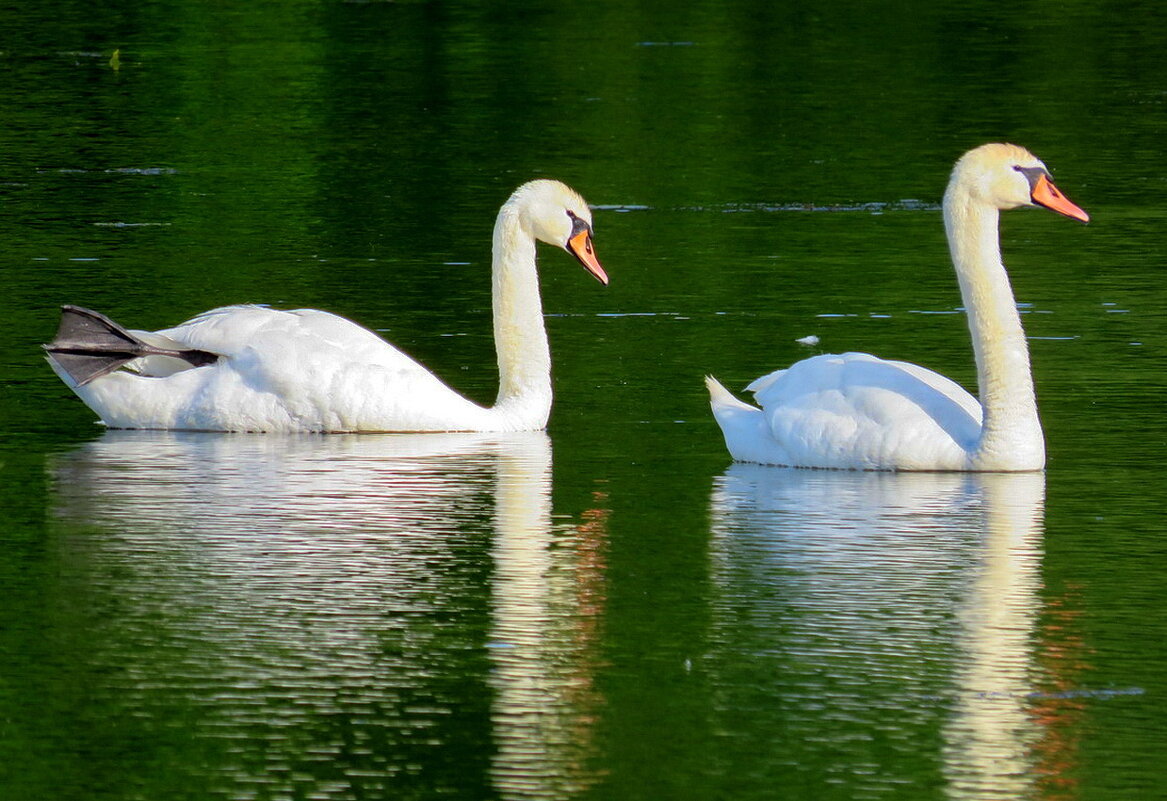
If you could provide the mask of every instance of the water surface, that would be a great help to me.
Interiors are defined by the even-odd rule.
[[[233,8],[153,0],[117,12],[69,2],[1,11],[0,225],[6,235],[0,322],[0,503],[0,797],[18,799],[598,798],[1076,799],[1152,797],[1164,783],[1164,678],[1162,387],[1167,339],[1163,269],[1164,18],[1153,5],[847,4],[638,4],[280,3]],[[62,302],[91,306],[132,327],[161,328],[220,304],[250,302],[331,309],[381,332],[469,396],[488,403],[496,391],[489,294],[489,235],[498,206],[518,183],[545,175],[570,182],[596,207],[596,245],[613,285],[598,287],[564,253],[542,252],[543,290],[557,400],[547,434],[513,437],[276,437],[104,432],[40,359]],[[731,388],[812,353],[857,350],[924,363],[972,388],[976,374],[937,207],[953,160],[970,146],[1012,140],[1045,158],[1062,190],[1092,214],[1089,227],[1034,210],[1003,215],[1003,247],[1030,341],[1051,466],[1043,476],[881,476],[732,467],[708,411],[702,376],[713,372]]]

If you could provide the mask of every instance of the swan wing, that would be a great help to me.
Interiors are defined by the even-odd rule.
[[[975,398],[954,382],[930,370],[906,362],[888,361],[863,353],[819,355],[758,379],[748,387],[755,394],[781,462],[797,466],[860,469],[964,469],[968,454],[976,445],[981,429],[981,406]]]
[[[452,392],[426,368],[374,332],[338,315],[313,309],[277,310],[261,306],[231,306],[208,311],[179,326],[155,334],[182,345],[228,356],[227,363],[257,379],[263,378],[276,384],[330,384],[354,372],[376,371],[395,377],[406,391],[415,391],[428,386],[438,386]]]
[[[145,336],[166,340],[187,348],[195,348],[234,357],[250,350],[261,349],[270,350],[273,357],[280,350],[302,360],[343,352],[363,361],[372,361],[399,369],[426,369],[372,331],[338,315],[313,309],[279,310],[257,305],[242,305],[217,308],[203,313],[173,328],[162,330]]]
[[[104,421],[113,427],[277,431],[457,430],[486,411],[458,395],[429,371],[375,333],[337,315],[315,310],[281,311],[259,306],[234,306],[210,310],[176,327],[145,335],[152,340],[222,354],[218,363],[195,369],[171,370],[164,357],[147,357],[136,373],[122,372],[82,388]]]

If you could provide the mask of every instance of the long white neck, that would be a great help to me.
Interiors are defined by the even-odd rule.
[[[1001,259],[998,229],[999,212],[996,207],[977,201],[957,182],[945,193],[944,218],[950,248],[968,318],[978,374],[979,396],[984,415],[980,440],[975,451],[970,455],[973,467],[988,470],[1035,470],[1044,467],[1044,443],[1036,403],[1026,339],[1007,274]]]
[[[515,429],[540,429],[546,425],[552,402],[550,354],[543,317],[536,266],[536,245],[533,233],[524,228],[521,216],[513,203],[507,203],[499,213],[493,236],[493,317],[500,381],[494,412],[507,417]]]

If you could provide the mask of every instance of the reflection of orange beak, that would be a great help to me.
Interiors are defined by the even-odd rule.
[[[579,232],[570,238],[567,244],[567,248],[583,265],[586,269],[604,285],[609,283],[608,277],[599,262],[595,254],[589,229],[585,225]]]
[[[1064,215],[1085,223],[1089,222],[1089,215],[1063,195],[1045,175],[1040,175],[1037,180],[1031,193],[1032,200],[1037,204]]]

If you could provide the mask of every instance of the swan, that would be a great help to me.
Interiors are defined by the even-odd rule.
[[[500,209],[494,229],[492,266],[493,320],[500,378],[496,404],[488,409],[462,397],[423,366],[368,329],[331,313],[309,309],[282,311],[260,306],[232,306],[211,310],[173,328],[156,332],[128,331],[100,313],[65,305],[57,337],[45,347],[49,362],[60,378],[111,428],[270,432],[356,432],[525,431],[545,428],[552,402],[550,359],[536,271],[536,239],[563,248],[576,257],[591,275],[606,285],[609,281],[594,251],[591,212],[581,196],[559,181],[540,179],[519,186]]]
[[[943,201],[944,223],[973,342],[980,401],[950,379],[918,365],[857,353],[819,355],[759,378],[748,386],[761,409],[736,399],[712,375],[705,378],[712,410],[734,460],[794,467],[876,470],[989,471],[1034,471],[1044,469],[1045,452],[1024,332],[1000,253],[998,229],[999,210],[1038,205],[1086,223],[1090,217],[1056,189],[1045,165],[1024,148],[1006,144],[987,144],[969,151],[956,162]]]

